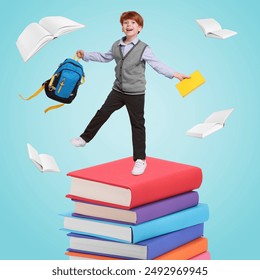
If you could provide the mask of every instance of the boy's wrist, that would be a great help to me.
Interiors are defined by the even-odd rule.
[[[178,73],[180,72],[175,72],[174,75],[174,77],[180,80],[181,81],[184,79],[188,79],[191,77],[189,76],[184,74]]]

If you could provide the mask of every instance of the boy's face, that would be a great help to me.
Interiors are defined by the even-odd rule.
[[[129,37],[133,37],[137,36],[139,32],[140,32],[142,28],[136,21],[131,19],[126,19],[128,20],[124,20],[122,26],[122,30],[128,38]]]

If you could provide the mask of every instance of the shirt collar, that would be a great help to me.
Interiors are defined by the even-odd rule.
[[[125,46],[126,44],[125,45],[124,41],[126,37],[122,37],[121,40],[120,40],[118,45]],[[130,44],[136,45],[139,40],[137,36],[133,41],[132,40]]]

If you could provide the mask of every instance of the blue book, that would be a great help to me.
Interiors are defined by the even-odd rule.
[[[124,242],[129,243],[135,243],[185,228],[202,223],[208,220],[209,216],[209,210],[207,204],[199,204],[196,206],[174,213],[136,225],[132,225],[121,223],[110,222],[96,219],[77,217],[71,215],[64,215],[64,230],[71,231],[78,233]]]
[[[136,243],[137,244],[130,244],[119,242],[89,236],[75,233],[69,233],[70,247],[67,251],[74,252],[83,253],[106,256],[119,258],[132,259],[153,259],[176,248],[200,237],[203,236],[203,230],[204,224],[200,224],[193,226],[173,232],[150,239]]]

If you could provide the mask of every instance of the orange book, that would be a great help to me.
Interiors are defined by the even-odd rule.
[[[200,237],[175,249],[156,258],[153,260],[187,260],[192,258],[208,250],[208,242],[207,238],[203,237]],[[64,253],[72,259],[82,259],[101,260],[124,260],[121,258],[116,258],[107,256],[82,253],[68,251],[68,252]]]

